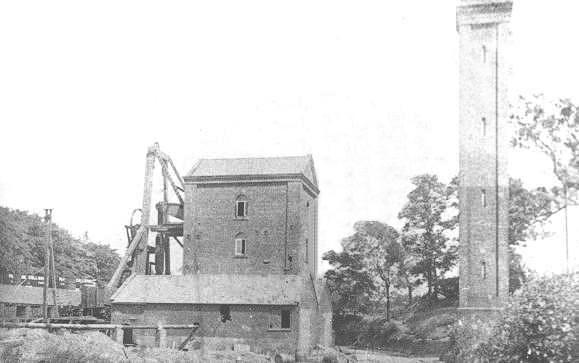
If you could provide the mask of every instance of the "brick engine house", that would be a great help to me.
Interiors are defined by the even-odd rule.
[[[166,275],[132,274],[111,297],[113,308],[113,321],[134,324],[200,324],[196,335],[201,345],[209,346],[232,346],[236,344],[247,345],[257,352],[278,351],[305,355],[315,344],[332,345],[331,307],[328,295],[321,281],[317,279],[318,245],[318,186],[312,156],[296,157],[229,159],[201,159],[185,177],[183,229],[183,275]],[[132,338],[136,344],[155,345],[155,337],[151,332],[134,330]],[[167,341],[179,344],[188,333],[181,330],[168,330]]]

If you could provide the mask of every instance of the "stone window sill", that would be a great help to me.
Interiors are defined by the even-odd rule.
[[[245,255],[234,255],[233,258],[240,259],[246,259],[249,257]]]
[[[249,219],[246,217],[235,217],[234,220],[241,221],[246,221]]]
[[[268,328],[268,332],[291,332],[291,329],[274,328],[270,328],[269,330]]]

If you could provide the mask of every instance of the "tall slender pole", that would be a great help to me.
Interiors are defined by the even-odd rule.
[[[57,293],[57,286],[56,273],[55,262],[54,249],[53,242],[51,237],[52,227],[52,223],[50,219],[49,225],[50,237],[49,235],[50,249],[50,254],[51,274],[51,278],[53,286],[52,292],[55,315],[58,316]]]
[[[565,180],[564,189],[564,219],[565,237],[566,259],[566,273],[569,274],[569,243],[568,222],[568,208],[567,183]]]
[[[47,236],[45,248],[44,271],[43,297],[43,317],[47,322],[48,316],[47,292],[49,280],[50,258],[50,245],[51,225],[50,220],[51,222],[51,217],[52,209],[45,209],[45,220],[47,223]]]

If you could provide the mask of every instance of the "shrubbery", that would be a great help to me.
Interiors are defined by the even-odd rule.
[[[447,362],[479,361],[484,362],[571,362],[579,359],[577,355],[579,346],[577,342],[579,326],[579,273],[548,278],[538,278],[531,281],[509,299],[508,305],[497,320],[492,321],[480,315],[461,319],[452,333],[452,349],[442,358]]]
[[[337,318],[334,323],[334,329],[336,336],[336,345],[380,348],[385,346],[390,340],[396,337],[400,330],[399,325],[393,321],[388,321],[384,318],[361,317],[352,315]]]

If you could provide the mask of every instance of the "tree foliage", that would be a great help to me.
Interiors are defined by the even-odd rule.
[[[359,256],[363,264],[363,268],[369,273],[373,280],[373,284],[375,289],[370,296],[376,301],[380,301],[385,300],[386,306],[386,319],[390,320],[390,304],[391,290],[396,280],[396,266],[400,259],[402,253],[402,249],[399,243],[399,234],[397,230],[390,226],[380,222],[374,221],[357,222],[354,226],[355,233],[351,236],[344,239],[342,243],[343,250],[352,255]]]
[[[536,96],[531,99],[521,97],[513,113],[512,119],[516,130],[512,142],[514,146],[539,150],[550,158],[554,176],[563,184],[576,190],[579,186],[579,143],[579,114],[577,106],[567,99],[561,99],[555,102],[550,102],[541,96]]]
[[[536,227],[538,227],[561,208],[555,196],[555,192],[542,187],[531,190],[526,189],[523,185],[521,179],[511,179],[509,193],[510,197],[509,202],[509,245],[514,246],[537,236],[537,231]]]
[[[46,236],[47,230],[46,225],[40,216],[22,211],[0,207],[0,248],[3,252],[0,256],[0,263],[1,269],[17,276],[24,274],[33,274],[39,271],[44,265]],[[108,281],[120,259],[116,252],[108,246],[94,243],[84,243],[70,235],[68,231],[53,223],[52,238],[54,246],[55,263],[57,275],[71,281],[80,278],[94,279],[101,283]]]
[[[577,359],[576,353],[579,346],[577,336],[579,332],[579,303],[577,299],[577,291],[579,291],[579,274],[536,278],[525,284],[521,290],[510,298],[507,307],[495,324],[488,317],[476,316],[457,325],[453,334],[451,348],[444,358],[446,362],[478,361],[483,362],[571,362]]]
[[[361,311],[359,306],[353,307],[352,303],[356,304],[363,300],[369,305],[373,303],[386,303],[386,320],[390,319],[390,303],[391,291],[397,283],[397,266],[402,255],[402,249],[399,243],[399,232],[391,226],[375,221],[361,221],[354,224],[354,233],[342,240],[342,252],[338,253],[331,251],[324,255],[323,259],[328,261],[332,267],[325,275],[330,289],[333,293],[343,297],[337,300],[336,310],[352,313],[356,311],[365,313],[368,309]]]
[[[458,247],[454,242],[451,233],[458,225],[457,211],[454,207],[457,187],[457,182],[453,181],[450,185],[446,185],[438,180],[438,176],[425,174],[410,179],[415,187],[408,195],[408,201],[399,214],[399,218],[405,222],[403,229],[405,248],[418,258],[412,272],[421,276],[426,281],[429,295],[433,295],[437,287],[437,283],[442,274],[448,271],[456,264]]]
[[[332,296],[332,302],[334,313],[338,319],[347,315],[361,315],[368,312],[370,305],[370,295],[374,288],[373,280],[369,273],[365,268],[362,259],[360,255],[352,255],[345,251],[341,252],[330,251],[323,254],[323,260],[326,260],[333,267],[325,273],[326,283],[329,290]]]

